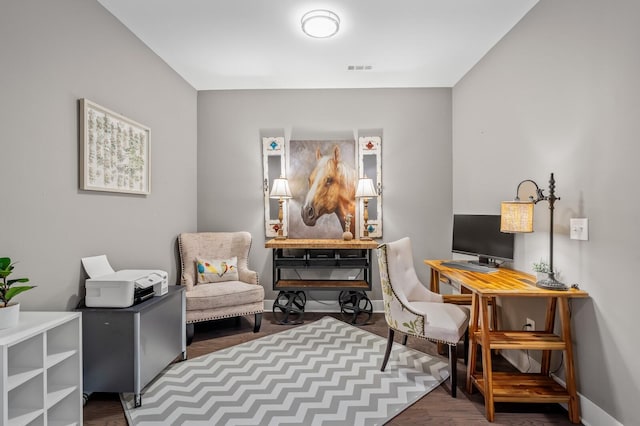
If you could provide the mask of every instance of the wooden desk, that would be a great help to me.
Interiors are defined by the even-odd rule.
[[[351,323],[358,324],[368,322],[373,311],[372,304],[365,292],[372,289],[372,250],[378,247],[378,242],[371,240],[313,239],[273,239],[265,242],[265,247],[273,249],[272,270],[273,289],[279,291],[273,306],[273,313],[278,323],[298,323],[302,321],[306,299],[305,290],[340,290],[339,302],[342,313],[350,318]],[[331,279],[283,279],[282,270],[308,270],[361,269],[362,279],[339,280]]]
[[[431,268],[432,288],[437,288],[441,278],[445,277],[458,283],[472,293],[471,310],[469,357],[466,386],[468,392],[472,392],[474,386],[482,393],[485,399],[486,418],[493,422],[495,415],[494,402],[505,402],[567,403],[569,408],[569,418],[572,423],[580,424],[580,412],[575,381],[576,375],[574,363],[570,321],[569,298],[588,298],[588,293],[575,289],[564,291],[545,290],[535,286],[535,277],[515,270],[503,269],[490,273],[481,273],[450,268],[442,265],[443,260],[425,260],[424,263]],[[508,331],[493,329],[482,325],[489,324],[489,301],[496,297],[542,297],[547,299],[546,321],[544,331]],[[541,373],[505,373],[492,371],[491,349],[527,349],[542,350]],[[552,350],[562,350],[564,354],[566,389],[556,382],[550,376],[550,364]],[[559,308],[561,331],[559,336],[553,333],[557,305]],[[476,357],[478,344],[481,346],[482,362],[482,372],[476,371]]]

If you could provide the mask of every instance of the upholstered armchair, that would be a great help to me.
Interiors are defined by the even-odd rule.
[[[180,284],[186,286],[186,303],[187,343],[190,344],[194,334],[194,323],[225,318],[255,315],[254,332],[258,332],[260,328],[264,303],[264,288],[259,284],[257,272],[248,269],[248,257],[251,245],[251,235],[247,232],[202,232],[198,233],[183,233],[179,235],[178,240],[181,268]]]
[[[383,372],[387,364],[393,344],[395,331],[404,334],[403,345],[407,343],[407,335],[449,345],[449,371],[452,397],[456,397],[457,376],[456,372],[457,356],[456,348],[458,343],[468,330],[469,310],[454,304],[445,303],[442,295],[429,291],[418,279],[413,264],[413,257],[410,239],[404,238],[397,241],[379,245],[377,254],[382,288],[385,317],[389,328],[386,350],[381,369]]]

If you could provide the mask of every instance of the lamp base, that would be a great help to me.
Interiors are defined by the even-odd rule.
[[[536,286],[543,289],[561,291],[565,291],[569,289],[565,284],[558,281],[553,277],[549,277],[544,279],[543,279],[536,282]]]

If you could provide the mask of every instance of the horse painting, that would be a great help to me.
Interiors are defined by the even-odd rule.
[[[355,218],[355,194],[357,182],[357,175],[355,170],[341,160],[340,148],[336,144],[330,154],[323,156],[319,148],[316,151],[316,164],[308,179],[308,189],[303,206],[301,208],[301,214],[304,224],[308,226],[314,226],[319,218],[324,215],[336,214],[344,232],[346,215],[350,214]],[[355,236],[355,221],[352,221],[349,231]]]

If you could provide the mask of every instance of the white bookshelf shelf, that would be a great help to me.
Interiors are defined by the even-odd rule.
[[[0,424],[13,426],[26,425],[82,425],[82,389],[81,314],[76,312],[21,312],[19,325],[8,329],[0,329],[0,364],[2,368],[0,379]]]

